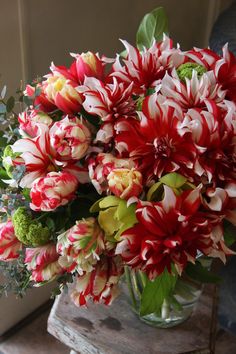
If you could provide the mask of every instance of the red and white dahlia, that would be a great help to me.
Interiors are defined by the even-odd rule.
[[[143,102],[142,112],[139,114],[140,120],[139,124],[133,125],[130,121],[120,123],[116,128],[119,132],[116,138],[116,148],[124,156],[128,156],[136,162],[138,168],[142,174],[146,185],[150,185],[164,174],[176,171],[183,175],[191,177],[193,173],[193,168],[197,155],[197,149],[190,133],[186,132],[183,137],[179,130],[179,125],[183,118],[182,110],[179,106],[174,108],[166,103],[164,97],[157,94],[154,94],[145,98]]]
[[[43,124],[49,127],[52,125],[53,121],[49,115],[41,111],[36,110],[32,109],[33,110],[25,111],[19,114],[18,119],[19,123],[19,127],[21,131],[22,132],[33,138],[37,136],[39,132],[39,127],[42,123]]]
[[[123,232],[121,239],[117,246],[116,253],[121,255],[125,263],[131,267],[142,270],[152,279],[161,274],[166,267],[171,273],[173,264],[180,275],[188,262],[194,262],[199,251],[206,255],[214,256],[222,251],[223,237],[222,230],[213,224],[200,209],[201,202],[199,189],[186,191],[177,197],[169,186],[164,186],[164,199],[160,202],[147,202],[139,201],[137,205],[136,212],[138,223],[131,228]],[[224,250],[227,254],[231,253],[225,245]],[[217,240],[216,237],[216,227],[217,229]]]
[[[144,48],[141,52],[126,41],[122,41],[127,52],[127,56],[123,61],[124,65],[120,65],[120,58],[118,55],[113,67],[113,71],[112,76],[117,78],[119,82],[123,82],[128,85],[132,83],[134,86],[133,92],[136,94],[145,93],[148,88],[155,87],[158,82],[162,79],[166,72],[174,67],[178,66],[184,62],[184,56],[180,50],[173,47],[173,42],[165,35],[163,41],[158,43],[154,40],[152,46],[148,49]]]

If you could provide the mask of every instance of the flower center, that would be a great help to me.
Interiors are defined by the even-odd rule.
[[[155,158],[165,158],[169,157],[171,153],[171,149],[167,140],[165,137],[161,137],[163,138],[156,138],[153,143],[154,149],[154,154]]]
[[[198,79],[199,78],[208,70],[205,67],[199,64],[190,62],[188,62],[179,66],[177,70],[177,73],[180,79],[180,80],[185,81],[185,78],[191,80],[192,77],[193,71],[196,71]]]

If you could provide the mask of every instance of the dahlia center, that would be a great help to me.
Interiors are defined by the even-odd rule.
[[[170,157],[171,153],[171,148],[169,144],[169,143],[166,138],[162,137],[163,138],[156,138],[153,143],[154,149],[154,154],[155,158],[166,158]]]

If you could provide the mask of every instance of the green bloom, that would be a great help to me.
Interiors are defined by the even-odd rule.
[[[14,153],[12,149],[11,145],[7,145],[9,146],[6,146],[3,153],[2,162],[3,166],[5,169],[7,173],[10,178],[13,178],[13,173],[14,167],[12,161],[12,159],[14,159],[18,157],[19,155],[19,153]]]
[[[41,225],[43,224],[36,219],[33,219],[30,213],[25,207],[20,207],[15,212],[12,219],[15,231],[16,236],[24,245],[36,247],[45,244],[49,241],[50,237],[50,232],[48,227]]]
[[[135,213],[136,206],[134,203],[127,207],[127,202],[124,200],[114,196],[109,196],[99,200],[91,207],[90,212],[99,212],[98,217],[98,222],[100,226],[103,230],[108,241],[115,242],[119,241],[121,233],[127,229],[133,226],[137,221]]]
[[[185,78],[190,79],[192,78],[193,70],[196,71],[198,79],[199,78],[208,70],[205,67],[199,64],[190,62],[188,62],[179,66],[177,70],[177,73],[180,79],[180,80],[185,81]]]

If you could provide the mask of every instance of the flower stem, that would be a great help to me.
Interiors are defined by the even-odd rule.
[[[162,305],[161,310],[161,316],[164,321],[166,319],[169,318],[170,314],[170,305],[169,301],[165,298]]]
[[[136,311],[137,309],[137,303],[133,289],[131,277],[129,268],[126,265],[125,268],[125,274],[127,286],[129,291],[132,303],[133,306]]]

